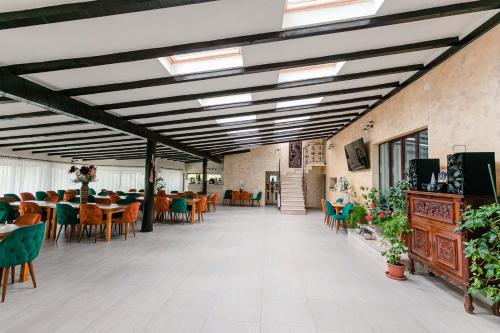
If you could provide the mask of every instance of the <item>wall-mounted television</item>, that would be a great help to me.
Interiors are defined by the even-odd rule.
[[[365,144],[362,138],[349,144],[344,147],[348,166],[349,171],[353,171],[366,169],[370,169],[369,162],[369,158],[367,149]]]

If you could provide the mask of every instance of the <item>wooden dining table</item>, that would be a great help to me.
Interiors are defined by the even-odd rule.
[[[188,207],[190,204],[191,208],[191,224],[195,224],[196,207],[201,200],[200,199],[196,199],[192,198],[194,199],[186,199]],[[201,219],[201,209],[198,209],[197,218],[199,222]],[[172,201],[173,198],[167,196],[167,200]]]
[[[335,202],[330,204],[332,204],[332,205],[335,209],[335,211],[336,215],[340,215],[342,210],[345,206],[346,204],[342,202],[342,203]]]

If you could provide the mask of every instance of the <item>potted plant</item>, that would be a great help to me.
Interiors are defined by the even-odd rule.
[[[74,174],[74,178],[71,180],[75,183],[81,183],[80,198],[80,203],[86,203],[88,200],[88,190],[89,188],[88,183],[96,181],[96,168],[93,164],[89,166],[84,166],[78,167],[72,165],[68,173]]]
[[[351,188],[351,184],[347,177],[340,177],[340,178],[337,184],[336,183],[336,187],[342,194],[343,202],[346,203],[350,201],[349,193],[348,192]]]
[[[470,233],[472,239],[465,243],[464,254],[470,261],[470,276],[468,292],[473,296],[480,294],[490,300],[493,304],[493,310],[496,315],[499,316],[500,292],[500,204],[492,204],[479,207],[478,209],[471,209],[469,206],[462,215],[463,222],[459,226],[457,231],[464,231]]]
[[[166,185],[166,180],[161,177],[157,177],[155,181],[155,188],[157,192],[159,191],[163,191],[165,189]]]
[[[406,280],[404,273],[405,266],[401,262],[401,258],[403,254],[407,253],[407,248],[401,236],[410,232],[407,225],[407,214],[399,213],[393,215],[382,224],[382,236],[385,241],[385,249],[380,253],[387,259],[388,269],[386,275],[391,278],[399,280]]]

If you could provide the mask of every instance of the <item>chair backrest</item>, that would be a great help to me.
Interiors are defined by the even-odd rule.
[[[336,203],[343,203],[343,198],[338,198],[336,201]]]
[[[59,200],[61,200],[62,201],[64,197],[64,195],[66,191],[64,190],[57,190],[57,194],[59,198]]]
[[[21,216],[27,214],[32,214],[30,213],[38,214],[42,215],[42,211],[39,205],[33,202],[21,202],[19,206],[19,212]]]
[[[140,196],[140,194],[138,193],[129,193],[125,196],[130,197],[136,198]]]
[[[74,208],[67,204],[59,203],[56,206],[56,211],[57,223],[62,225],[66,225],[77,224],[78,222],[77,212]]]
[[[199,197],[200,201],[198,203],[198,208],[200,211],[205,212],[207,211],[207,203],[208,197],[205,195],[200,195]]]
[[[59,202],[59,198],[56,194],[55,196],[49,196],[44,199],[44,201],[52,203],[56,203]]]
[[[170,204],[170,202],[167,197],[155,197],[154,204],[154,208],[155,212],[168,212]]]
[[[184,198],[176,198],[172,199],[172,212],[179,213],[183,213],[187,212],[187,200]]]
[[[28,192],[22,192],[21,194],[20,192],[21,200],[24,201],[32,201],[36,200],[35,196],[32,193]]]
[[[97,194],[97,195],[102,196],[107,196],[107,191],[102,191]]]
[[[94,195],[88,195],[88,199],[87,202],[90,203],[95,203],[96,201],[96,197],[95,199]]]
[[[256,199],[260,201],[262,198],[262,193],[260,190],[257,194]]]
[[[64,193],[62,201],[67,202],[71,201],[74,197],[75,199],[76,194],[71,192],[68,192],[68,191]]]
[[[331,203],[327,200],[325,202],[326,214],[330,216],[331,216],[335,215],[335,209]]]
[[[245,191],[241,192],[241,200],[247,201],[250,200],[250,196],[249,192]]]
[[[81,191],[80,189],[75,189],[76,194],[79,195],[80,195]]]
[[[28,214],[22,215],[18,218],[16,220],[14,223],[16,226],[27,226],[36,224],[40,223],[41,219],[41,215],[40,214],[30,213]]]
[[[134,197],[127,196],[126,198],[122,199],[121,199],[116,203],[121,205],[130,204],[138,201],[137,200],[135,197]]]
[[[97,198],[95,199],[97,204],[110,205],[112,202],[110,198]]]
[[[323,212],[327,212],[326,211],[325,199],[323,198],[321,200],[321,204],[322,210]]]
[[[116,204],[121,198],[119,198],[121,197],[115,194],[111,194],[113,195],[109,195],[109,198],[111,202],[112,203]]]
[[[345,219],[348,215],[350,211],[353,206],[353,204],[349,202],[350,203],[348,203],[344,206],[342,210],[341,217]]]
[[[177,194],[179,192],[174,190],[169,193],[173,194]]]
[[[7,223],[9,219],[8,218],[8,213],[6,211],[0,210],[0,224],[5,224]]]
[[[15,201],[21,201],[21,198],[15,194],[11,193],[6,193],[8,194],[4,194],[4,197],[9,197],[15,199]]]
[[[137,189],[129,189],[128,193],[129,192],[137,192]]]
[[[31,262],[37,258],[44,238],[45,226],[44,224],[35,224],[35,225],[18,228],[7,235],[0,244],[0,267],[2,268],[20,265],[29,262]]]
[[[121,191],[116,191],[116,194],[119,196],[125,196],[125,192]]]
[[[94,224],[94,225],[103,223],[103,216],[102,211],[98,206],[91,204],[81,204],[80,207],[80,223],[83,224],[90,224],[90,225]]]
[[[72,189],[67,189],[66,191],[67,193],[71,193],[75,195],[76,197],[77,193],[76,190]]]
[[[13,221],[14,215],[15,213],[13,208],[9,203],[4,201],[0,201],[0,211],[8,223],[8,221]],[[1,222],[4,223],[6,222]]]
[[[139,189],[138,193],[139,191],[139,193],[143,193],[146,191],[143,189]]]
[[[9,203],[12,202],[16,202],[16,200],[14,198],[10,197],[0,197],[0,201]]]
[[[140,206],[140,202],[137,202],[130,204],[125,210],[122,215],[121,221],[127,223],[134,223],[136,222],[138,218],[138,214]]]
[[[238,191],[232,191],[232,200],[240,200],[240,192]]]
[[[157,197],[166,197],[166,192],[162,190],[157,192]]]
[[[46,192],[48,196],[56,196],[58,195],[56,191],[52,191],[50,190]]]
[[[213,205],[217,205],[219,201],[219,193],[217,192],[213,195],[212,199]]]
[[[228,199],[232,199],[232,192],[234,191],[230,190],[226,190],[224,193],[224,200]]]
[[[92,188],[89,188],[88,190],[88,194],[91,195],[96,195],[96,191]]]
[[[45,200],[48,196],[48,193],[43,191],[38,191],[35,193],[35,197],[37,201],[41,201]]]

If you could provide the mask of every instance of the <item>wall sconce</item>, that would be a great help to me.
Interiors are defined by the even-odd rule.
[[[364,126],[363,131],[366,132],[370,130],[370,129],[374,127],[374,121],[370,121]]]

